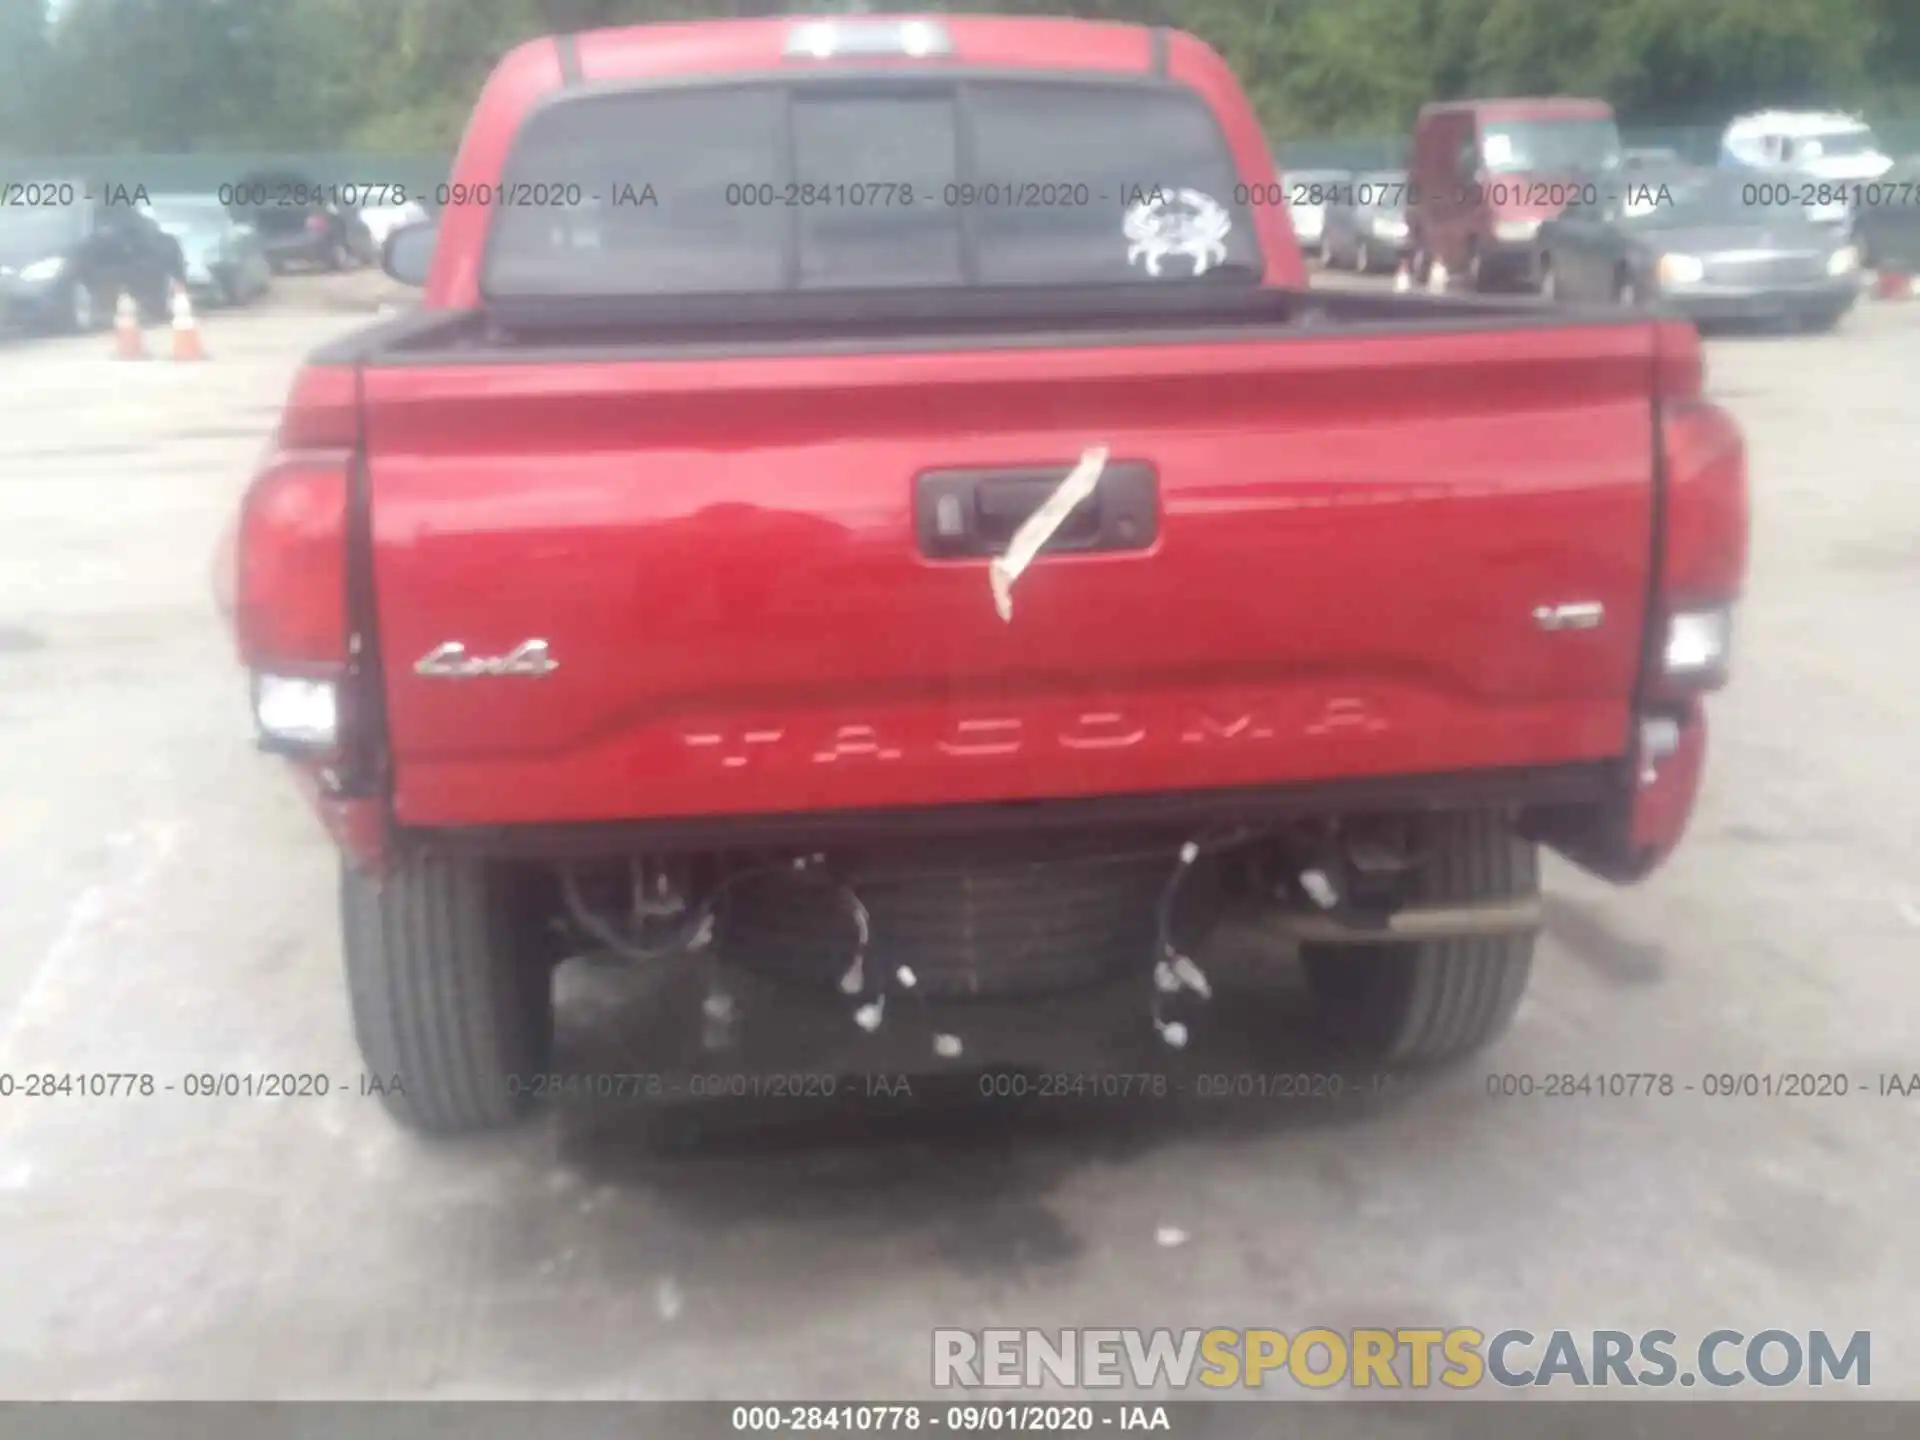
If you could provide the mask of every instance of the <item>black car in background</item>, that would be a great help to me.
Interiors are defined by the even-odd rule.
[[[276,274],[296,265],[344,271],[374,262],[379,252],[348,188],[330,185],[296,172],[265,171],[253,173],[220,188],[219,197],[236,219],[253,228]]]
[[[41,331],[91,331],[110,327],[120,294],[131,294],[146,321],[156,322],[166,317],[173,284],[185,277],[184,258],[179,244],[129,203],[110,202],[88,195],[86,187],[76,184],[32,188],[69,203],[0,205],[0,326]]]
[[[1920,192],[1920,156],[1899,161],[1877,181],[1853,182],[1852,230],[1864,267],[1912,276],[1920,274],[1920,207],[1915,198]]]
[[[1543,293],[1552,299],[1609,300],[1632,306],[1653,300],[1700,323],[1730,320],[1779,320],[1811,329],[1831,329],[1849,312],[1860,294],[1859,254],[1843,229],[1810,214],[1804,205],[1788,202],[1789,187],[1759,184],[1738,172],[1718,170],[1641,172],[1600,190],[1595,203],[1575,203],[1540,227],[1535,243]]]
[[[1409,179],[1406,171],[1378,171],[1358,175],[1336,203],[1327,206],[1322,240],[1325,263],[1331,268],[1351,268],[1362,273],[1394,269],[1409,247],[1409,230],[1406,214]]]

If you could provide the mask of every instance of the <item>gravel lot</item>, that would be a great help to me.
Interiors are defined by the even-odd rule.
[[[1681,858],[1642,888],[1612,892],[1556,866],[1538,978],[1510,1037],[1483,1059],[1371,1105],[841,1106],[803,1116],[742,1108],[614,1120],[551,1112],[513,1138],[430,1151],[363,1099],[0,1099],[0,1397],[906,1397],[928,1394],[932,1326],[1446,1325],[1874,1331],[1874,1394],[1920,1399],[1920,1243],[1907,1221],[1920,1194],[1919,1099],[1490,1099],[1488,1072],[1840,1070],[1856,1081],[1920,1070],[1920,776],[1914,739],[1920,687],[1908,648],[1920,567],[1919,305],[1865,304],[1836,336],[1714,339],[1709,386],[1747,426],[1754,484],[1754,563],[1733,688],[1717,699],[1707,793]],[[0,346],[0,1072],[357,1072],[337,954],[333,854],[278,767],[253,753],[240,679],[210,600],[211,553],[304,350],[363,321],[379,281],[287,281],[259,311],[206,317],[207,366],[114,365],[105,337]],[[563,1017],[570,1052],[632,1043],[646,998],[616,977],[584,974]],[[1284,989],[1225,1018],[1212,1066],[1242,1069],[1237,1034],[1297,1022]]]

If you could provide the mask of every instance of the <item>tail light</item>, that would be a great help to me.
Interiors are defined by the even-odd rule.
[[[349,660],[346,566],[349,452],[297,452],[276,455],[253,481],[243,502],[238,538],[235,626],[241,659],[252,673],[255,714],[263,742],[305,751],[332,749],[338,740],[338,686]]]
[[[1732,637],[1732,612],[1745,578],[1749,530],[1745,446],[1737,425],[1727,412],[1705,401],[1691,398],[1662,405],[1660,440],[1666,472],[1665,534],[1659,588],[1658,630],[1651,658],[1654,693],[1671,698],[1717,688],[1727,680]]]
[[[307,370],[298,381],[274,447],[243,497],[234,553],[233,620],[240,658],[251,673],[254,714],[263,745],[308,756],[333,754],[341,740],[341,689],[353,655],[348,597],[349,509],[353,458],[351,374]]]

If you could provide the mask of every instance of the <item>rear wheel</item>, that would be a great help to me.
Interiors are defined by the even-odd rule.
[[[345,960],[354,1028],[367,1069],[381,1081],[385,1108],[406,1127],[427,1134],[452,1134],[502,1128],[517,1120],[528,1106],[529,1077],[544,1070],[550,1052],[552,1023],[551,970],[538,939],[537,914],[510,870],[446,857],[412,857],[380,878],[347,866],[341,879]]]
[[[1526,933],[1417,943],[1302,948],[1302,961],[1318,1015],[1332,1032],[1376,1061],[1411,1066],[1442,1062],[1481,1047],[1507,1028],[1530,976],[1535,936]],[[1413,875],[1410,904],[1440,905],[1527,899],[1539,894],[1536,846],[1515,836],[1500,814],[1476,813],[1436,815],[1428,823],[1421,843],[1427,859]]]

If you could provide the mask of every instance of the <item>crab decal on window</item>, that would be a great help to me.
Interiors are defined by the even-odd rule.
[[[1226,260],[1225,238],[1233,226],[1227,210],[1206,193],[1191,189],[1152,190],[1126,211],[1122,231],[1129,242],[1128,265],[1143,265],[1148,275],[1159,278],[1168,256],[1183,257],[1188,263],[1187,275],[1199,276]]]

